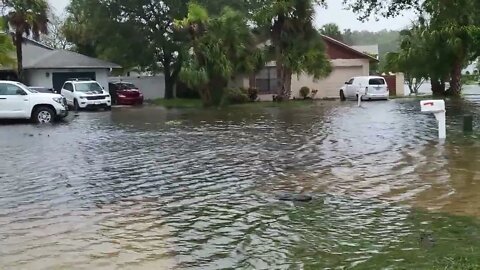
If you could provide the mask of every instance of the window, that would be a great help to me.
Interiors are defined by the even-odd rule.
[[[373,78],[369,80],[369,85],[385,85],[385,80],[382,78]]]
[[[274,67],[267,67],[263,69],[255,76],[255,85],[259,92],[263,94],[270,94],[275,92],[277,87],[277,83],[276,68]]]
[[[354,81],[354,78],[352,78],[345,84],[350,85],[352,85]]]
[[[24,90],[18,86],[11,84],[1,83],[0,86],[0,95],[11,95],[9,96],[15,95],[19,95],[26,94]]]
[[[65,83],[64,87],[63,88],[63,89],[73,92],[73,87],[71,83]]]

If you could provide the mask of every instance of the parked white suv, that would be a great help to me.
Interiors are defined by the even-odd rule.
[[[61,89],[61,93],[66,99],[67,104],[75,109],[75,110],[87,108],[103,108],[109,110],[111,109],[111,97],[109,93],[97,82],[93,80],[82,80],[76,79],[74,80],[66,81]]]
[[[341,100],[343,101],[347,99],[358,99],[358,95],[362,95],[362,100],[366,100],[379,99],[388,100],[389,96],[389,90],[386,82],[383,77],[375,76],[362,76],[351,78],[340,90],[339,95]]]
[[[50,123],[57,119],[62,118],[68,115],[68,111],[65,99],[60,94],[46,93],[40,93],[27,87],[21,83],[12,81],[0,81],[0,119],[30,119],[38,123]]]

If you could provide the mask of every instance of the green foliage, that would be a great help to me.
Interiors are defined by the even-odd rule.
[[[420,1],[416,0],[382,1],[369,0],[365,1],[355,0],[345,0],[353,10],[359,13],[362,18],[367,18],[373,13],[377,13],[387,17],[397,15],[399,11],[408,8],[415,8],[421,11],[418,23],[407,33],[403,35],[401,50],[398,55],[390,56],[390,68],[392,62],[397,62],[397,68],[406,69],[411,73],[418,73],[417,68],[405,66],[409,60],[424,64],[420,71],[427,74],[432,80],[432,89],[435,94],[445,94],[445,81],[449,79],[451,88],[446,93],[456,95],[461,92],[461,70],[467,63],[480,55],[480,15],[480,2],[475,0],[453,0],[449,1],[431,0]]]
[[[181,72],[180,79],[190,87],[198,90],[205,106],[212,106],[219,105],[222,101],[223,92],[227,85],[229,80],[239,74],[253,72],[259,65],[259,63],[264,63],[264,57],[257,45],[253,35],[249,28],[245,17],[242,13],[229,8],[225,8],[218,17],[210,17],[206,9],[195,3],[189,3],[188,16],[181,20],[177,20],[175,23],[178,28],[189,33],[189,45],[191,54]]]
[[[18,76],[21,81],[24,81],[23,70],[23,57],[22,44],[24,35],[33,37],[34,40],[39,40],[41,34],[48,34],[48,21],[49,6],[47,0],[9,0],[7,1],[3,1],[3,7],[7,12],[5,18],[8,26],[14,33],[14,42],[16,50],[17,62],[17,70]]]
[[[14,68],[16,65],[16,60],[13,56],[12,58],[12,54],[15,50],[15,47],[12,42],[11,38],[8,34],[4,33],[0,33],[0,66],[4,68]],[[0,20],[0,28],[3,29],[5,24],[4,20]]]
[[[309,88],[305,86],[303,87],[301,87],[300,92],[299,90],[301,96],[305,99],[307,99],[310,94],[310,88]]]
[[[322,26],[319,31],[320,31],[321,34],[328,36],[334,39],[339,41],[343,41],[343,36],[338,25],[334,23],[330,23]]]
[[[224,93],[222,97],[221,107],[222,106],[237,104],[241,104],[246,103],[251,101],[248,95],[248,90],[243,88],[227,88]]]
[[[418,0],[398,0],[392,1],[380,0],[343,0],[343,3],[349,8],[358,14],[359,14],[359,19],[366,20],[373,15],[379,17],[377,16],[391,17],[399,15],[403,11],[410,9],[414,9],[419,7],[422,1]]]
[[[313,18],[315,11],[314,6],[325,4],[324,0],[293,0],[289,1],[279,0],[267,1],[258,11],[255,16],[255,20],[258,28],[262,33],[271,43],[267,48],[276,64],[277,74],[277,93],[276,100],[282,100],[289,99],[291,92],[291,78],[293,74],[299,74],[304,73],[312,75],[316,78],[320,78],[328,75],[331,71],[330,61],[326,57],[325,50],[322,38],[313,25]]]

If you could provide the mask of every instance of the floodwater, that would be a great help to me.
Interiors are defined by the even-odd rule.
[[[480,218],[480,132],[464,135],[462,131],[462,115],[471,114],[479,120],[480,89],[471,87],[465,100],[448,101],[448,139],[443,142],[437,139],[434,116],[419,113],[419,101],[408,99],[364,103],[360,109],[355,103],[330,101],[277,107],[259,106],[233,107],[221,110],[167,110],[155,107],[115,109],[111,112],[84,112],[52,127],[23,124],[0,124],[0,269],[343,269],[347,268],[372,269],[379,267],[401,269],[407,263],[418,265],[435,255],[435,249],[429,254],[429,246],[478,240],[480,233],[455,234],[452,238],[448,227],[464,227]],[[278,202],[276,195],[283,192],[306,193],[315,197],[310,203]],[[465,246],[474,254],[480,252],[478,247]]]

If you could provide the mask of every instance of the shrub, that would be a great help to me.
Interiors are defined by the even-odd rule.
[[[246,103],[250,101],[250,99],[248,95],[248,90],[247,90],[243,88],[229,88],[225,89],[223,94],[221,104],[222,106],[232,104],[239,104]]]
[[[306,98],[308,97],[310,93],[310,89],[309,88],[304,86],[304,88],[303,86],[300,90],[300,94],[302,98],[303,97],[304,99],[308,99]]]
[[[251,101],[253,102],[257,100],[259,91],[257,90],[259,89],[253,88],[248,88],[247,93],[250,100]]]

